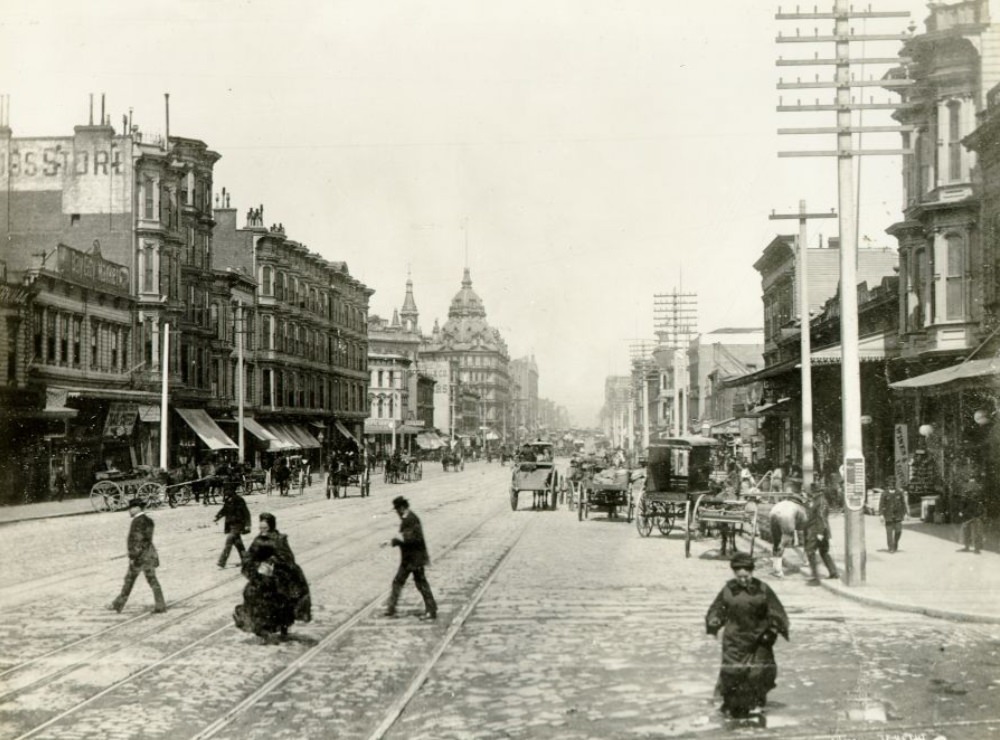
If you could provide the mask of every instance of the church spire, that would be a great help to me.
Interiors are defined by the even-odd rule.
[[[419,313],[413,295],[413,286],[412,279],[408,276],[406,283],[406,292],[404,302],[399,314],[403,322],[404,326],[407,330],[416,331],[418,326]]]

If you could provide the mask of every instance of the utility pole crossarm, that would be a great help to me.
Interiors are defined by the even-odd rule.
[[[784,36],[780,35],[776,37],[776,43],[824,43],[845,42],[906,41],[912,38],[909,34],[904,33],[894,34],[865,34],[844,33],[838,34],[821,36],[817,34],[810,36]]]
[[[903,57],[871,57],[867,58],[857,57],[845,61],[834,58],[821,58],[817,57],[812,58],[788,59],[779,58],[776,62],[776,66],[841,66],[845,64],[853,65],[886,64],[903,66],[912,62],[911,58]]]
[[[843,104],[837,103],[819,104],[821,103],[802,105],[800,102],[795,105],[784,105],[779,103],[776,109],[779,112],[834,112],[844,110],[897,110],[900,105],[892,103],[847,103]]]
[[[875,155],[879,156],[888,155],[911,155],[915,152],[909,149],[873,149],[863,150],[844,149],[840,150],[818,150],[784,151],[778,152],[779,158],[805,157],[849,157],[867,155]]]
[[[917,127],[913,125],[886,125],[884,126],[850,126],[843,130],[837,127],[822,127],[790,128],[778,129],[777,133],[780,135],[796,135],[803,134],[807,135],[826,134],[836,134],[843,133],[847,134],[860,133],[888,133],[914,131]]]
[[[780,8],[774,16],[775,20],[825,20],[852,19],[899,18],[908,18],[910,14],[906,11],[849,11],[844,13],[830,12],[783,13]]]
[[[837,89],[847,87],[855,88],[862,87],[895,88],[909,87],[916,83],[912,79],[897,79],[895,80],[850,80],[846,82],[831,80],[823,80],[787,82],[780,81],[776,84],[778,89]]]

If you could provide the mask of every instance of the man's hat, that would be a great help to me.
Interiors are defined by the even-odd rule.
[[[409,508],[409,502],[405,497],[401,496],[397,496],[392,502],[394,509],[398,510],[404,508]]]
[[[755,569],[755,563],[753,558],[748,553],[738,552],[731,557],[730,564],[732,569],[743,568],[747,568],[751,570]]]
[[[130,509],[136,507],[143,509],[145,508],[145,503],[142,499],[134,498],[128,502],[128,508]]]

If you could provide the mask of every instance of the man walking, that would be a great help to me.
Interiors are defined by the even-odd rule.
[[[388,544],[400,548],[401,562],[392,583],[391,593],[384,616],[396,617],[396,607],[403,587],[409,575],[413,574],[414,584],[424,599],[425,611],[420,618],[424,620],[433,620],[437,618],[437,606],[429,584],[423,571],[430,562],[420,520],[409,508],[409,504],[406,498],[400,496],[393,499],[393,507],[400,519],[400,537],[393,538]]]
[[[241,536],[243,534],[249,534],[251,529],[251,519],[249,510],[243,497],[232,486],[226,485],[224,489],[224,501],[223,505],[214,518],[215,523],[224,518],[224,529],[226,536],[224,548],[218,560],[218,568],[225,568],[230,553],[234,545],[242,563],[245,553],[245,548]]]
[[[907,512],[907,506],[903,492],[895,486],[894,479],[889,479],[888,484],[879,501],[879,514],[882,518],[886,532],[888,552],[893,553],[897,552],[902,529],[902,524]]]
[[[975,554],[980,554],[982,545],[983,535],[982,517],[983,513],[983,495],[982,486],[973,474],[963,488],[960,501],[962,522],[961,527],[961,534],[963,546],[962,551],[968,552],[971,545]]]
[[[811,578],[810,583],[814,585],[818,584],[819,578],[817,554],[821,557],[828,572],[828,578],[832,579],[839,578],[837,567],[829,553],[830,530],[828,521],[829,507],[821,489],[814,484],[810,490],[806,508],[805,543],[805,551],[811,572]]]
[[[154,613],[161,613],[167,610],[160,585],[155,572],[159,564],[158,554],[153,543],[154,521],[144,513],[144,502],[139,499],[134,499],[129,502],[129,514],[132,519],[127,540],[127,549],[129,560],[129,565],[120,594],[109,604],[108,608],[120,613],[126,604],[134,584],[140,572],[144,574],[154,596]]]

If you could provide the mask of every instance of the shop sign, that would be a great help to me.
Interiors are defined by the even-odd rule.
[[[898,490],[908,487],[909,470],[908,461],[909,457],[908,444],[908,428],[907,424],[896,424],[894,430],[894,466],[895,484]]]
[[[862,511],[865,501],[865,465],[864,458],[846,458],[844,468],[844,504],[850,511]]]
[[[58,271],[62,276],[88,286],[127,293],[129,288],[129,273],[127,268],[102,258],[99,254],[83,252],[63,244],[58,244]]]
[[[364,420],[365,433],[392,432],[397,426],[397,420],[385,418],[369,418]]]
[[[136,404],[120,402],[112,402],[106,418],[103,437],[124,437],[132,433],[134,423],[138,414],[138,408]]]

